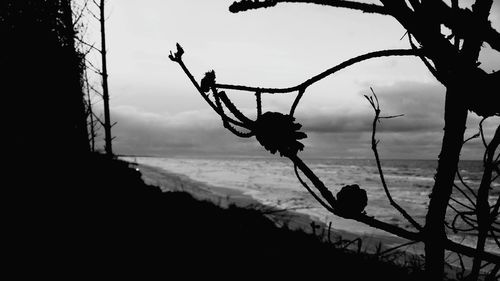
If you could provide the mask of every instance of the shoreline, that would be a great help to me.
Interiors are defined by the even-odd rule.
[[[366,234],[362,235],[344,230],[335,229],[334,227],[330,227],[325,223],[309,215],[291,210],[281,209],[266,205],[239,190],[234,189],[227,187],[215,186],[202,182],[191,179],[189,176],[172,172],[159,168],[137,163],[129,162],[132,166],[137,168],[140,172],[145,183],[157,186],[164,192],[175,191],[183,191],[189,193],[198,200],[209,201],[218,206],[225,208],[231,205],[239,207],[257,209],[262,211],[279,226],[285,225],[289,228],[295,230],[301,230],[307,233],[314,233],[317,235],[323,235],[325,240],[331,241],[334,243],[342,239],[346,244],[357,239],[361,239],[362,243],[360,250],[369,253],[375,253],[377,248],[381,246],[382,251],[407,242],[407,240],[397,237],[372,234]],[[357,250],[357,243],[352,243],[348,248],[352,250]],[[405,252],[411,255],[411,252]],[[313,232],[313,225],[315,229]]]

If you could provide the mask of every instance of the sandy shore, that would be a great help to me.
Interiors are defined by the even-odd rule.
[[[307,215],[288,210],[281,210],[268,206],[266,206],[249,196],[238,190],[225,187],[214,186],[201,182],[196,181],[185,175],[173,173],[162,169],[145,165],[140,165],[134,164],[140,171],[144,181],[148,184],[155,185],[161,188],[164,192],[171,191],[182,191],[190,193],[194,197],[200,200],[206,200],[223,207],[227,207],[231,204],[241,207],[247,207],[262,210],[278,225],[286,224],[290,229],[300,229],[308,233],[314,232],[318,235],[323,235],[325,239],[329,239],[334,242],[339,241],[339,239],[350,241],[360,238],[362,240],[361,251],[374,252],[381,242],[383,249],[407,242],[406,240],[391,236],[373,235],[368,235],[362,236],[347,231],[330,228],[325,224],[314,219]],[[358,249],[358,243],[353,243],[349,248],[354,249]]]

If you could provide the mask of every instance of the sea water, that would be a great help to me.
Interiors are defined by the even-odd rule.
[[[266,205],[278,208],[293,210],[328,224],[332,223],[332,228],[346,231],[364,236],[377,235],[392,236],[385,232],[351,220],[343,219],[331,214],[318,203],[299,182],[295,175],[292,162],[284,158],[218,157],[195,158],[191,157],[174,157],[170,158],[154,157],[125,157],[124,160],[159,168],[175,173],[186,175],[192,179],[216,186],[236,189]],[[356,184],[367,191],[368,205],[365,209],[367,214],[381,220],[410,230],[414,230],[398,211],[391,206],[381,184],[380,175],[374,160],[360,159],[305,159],[304,161],[316,175],[320,178],[334,195],[345,185]],[[382,160],[382,166],[386,182],[393,199],[423,226],[436,171],[437,161],[431,160]],[[462,161],[459,166],[459,173],[465,184],[476,191],[482,178],[482,161]],[[473,233],[455,233],[448,228],[448,237],[456,242],[474,247],[476,239]],[[490,204],[494,204],[500,193],[500,179],[493,182],[493,189],[490,195]],[[462,193],[455,189],[452,197],[465,205],[472,205]],[[500,249],[493,239],[488,239],[486,249],[491,252],[500,253]],[[447,214],[447,221],[451,224],[456,214],[450,207]],[[457,178],[457,186],[466,191],[474,201],[467,189]],[[459,203],[450,202],[457,210],[466,210]],[[458,218],[456,226],[462,228],[468,227]]]

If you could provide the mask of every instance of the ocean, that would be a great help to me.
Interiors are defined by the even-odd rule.
[[[123,157],[124,160],[150,166],[185,175],[192,179],[214,186],[236,189],[266,205],[278,208],[291,210],[305,214],[316,220],[332,225],[332,228],[345,231],[366,237],[375,236],[393,236],[385,232],[354,221],[336,217],[323,208],[301,185],[295,175],[292,163],[286,158],[210,157],[201,158],[189,157]],[[303,159],[334,195],[338,192],[343,185],[357,184],[368,192],[368,205],[365,210],[367,214],[376,218],[408,229],[412,229],[408,222],[390,205],[381,185],[375,161],[366,159]],[[423,226],[437,164],[436,160],[383,160],[382,165],[385,178],[393,199],[410,214]],[[479,185],[482,175],[482,161],[462,161],[459,166],[459,172],[464,182],[475,190]],[[474,235],[466,235],[449,230],[448,237],[456,242],[474,247],[476,239]],[[493,183],[494,189],[490,196],[490,203],[494,204],[500,194],[500,179]],[[488,239],[486,250],[500,254],[500,250],[493,239]],[[470,205],[465,196],[455,189],[452,197],[465,205]],[[448,222],[452,222],[456,213],[449,208],[448,213]],[[451,201],[452,206],[459,210],[464,210],[464,206]],[[465,223],[458,219],[456,227],[466,227]],[[463,186],[457,178],[457,186]]]

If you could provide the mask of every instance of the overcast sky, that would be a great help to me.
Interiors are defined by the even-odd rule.
[[[112,119],[119,123],[113,128],[115,153],[124,154],[171,155],[269,155],[254,139],[239,139],[223,129],[221,121],[196,91],[178,65],[167,58],[177,41],[186,50],[183,59],[199,82],[205,72],[214,69],[219,83],[269,87],[281,87],[294,86],[334,65],[358,55],[377,50],[410,47],[404,30],[392,17],[366,14],[350,10],[303,4],[280,4],[273,8],[256,10],[235,14],[229,12],[228,7],[234,0],[107,0],[107,26],[108,64]],[[296,112],[297,121],[304,125],[303,130],[308,134],[303,155],[314,157],[350,157],[371,158],[370,136],[373,111],[362,95],[370,93],[371,86],[380,98],[382,110],[388,115],[405,114],[404,117],[384,121],[380,126],[380,150],[382,158],[436,158],[439,153],[443,124],[444,88],[430,75],[419,59],[409,57],[376,59],[355,65],[309,87]],[[288,112],[296,93],[263,98],[264,110]],[[227,92],[242,110],[255,117],[255,96],[247,92]],[[481,57],[482,67],[487,71],[500,70],[500,56],[486,47]],[[479,159],[482,155],[480,141],[474,141],[464,147],[462,157]],[[490,19],[496,29],[500,30],[500,1],[495,1]],[[477,117],[471,113],[467,136],[477,132]],[[88,33],[89,41],[98,43],[98,29],[91,23]],[[487,126],[489,131],[500,122],[498,118],[489,120]]]

